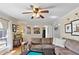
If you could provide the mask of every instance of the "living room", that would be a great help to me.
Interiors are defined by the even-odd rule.
[[[73,55],[78,55],[79,53],[79,48],[78,44],[79,46],[78,40],[79,36],[78,38],[79,33],[78,35],[79,30],[78,26],[79,12],[79,3],[69,3],[71,4],[67,3],[38,3],[34,4],[30,3],[3,3],[1,4],[0,5],[0,29],[1,27],[0,33],[0,37],[1,41],[0,39],[1,44],[0,53],[2,55],[27,55],[31,54],[34,55],[32,54],[43,55],[71,55],[75,54]],[[43,7],[44,8],[46,8],[42,10],[44,11],[41,11]],[[32,14],[35,13],[36,15]],[[31,9],[34,8],[33,10]],[[37,11],[40,10],[39,12]],[[75,49],[74,47],[75,45]]]

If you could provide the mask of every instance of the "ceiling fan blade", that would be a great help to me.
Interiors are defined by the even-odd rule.
[[[28,14],[33,12],[24,12],[21,14]]]
[[[40,11],[40,13],[49,13],[49,11],[47,10],[44,10]]]
[[[44,18],[44,16],[40,15],[41,18]]]
[[[30,5],[30,7],[33,7],[33,5]]]
[[[34,6],[32,5],[29,6],[32,8],[34,8]]]

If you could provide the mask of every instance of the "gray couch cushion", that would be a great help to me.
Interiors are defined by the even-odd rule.
[[[65,48],[59,47],[55,47],[55,51],[56,55],[77,55],[75,53]]]
[[[52,44],[53,40],[53,38],[42,38],[42,44]]]
[[[65,44],[65,47],[69,49],[70,50],[71,50],[76,53],[79,54],[79,42],[74,40],[67,40]]]
[[[44,45],[43,43],[42,48],[49,48],[54,49],[56,47],[53,45]]]
[[[31,49],[34,50],[35,49],[36,50],[40,49],[38,50],[45,48],[45,49],[52,48],[53,48],[52,42],[53,40],[53,38],[33,38],[32,40]]]
[[[35,48],[39,48],[40,50],[42,47],[42,45],[32,45],[31,49]]]
[[[33,44],[41,44],[41,38],[33,38],[32,41]]]

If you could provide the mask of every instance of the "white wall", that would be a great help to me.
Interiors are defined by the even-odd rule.
[[[46,38],[53,38],[53,26],[51,25],[47,25],[46,28]]]
[[[7,45],[9,50],[12,50],[13,48],[13,41],[12,30],[12,21],[9,21],[8,24],[8,29],[7,34],[8,32],[7,37]]]
[[[28,22],[24,23],[18,22],[18,24],[23,24],[24,30],[24,40],[30,40],[32,38],[42,38],[42,35],[43,27],[47,26],[46,29],[46,38],[52,38],[53,36],[53,31],[52,27],[53,29],[52,25],[40,25],[42,24],[38,25],[31,25],[26,23]],[[36,26],[40,28],[40,34],[34,34],[34,30],[32,29]],[[31,34],[27,34],[27,28],[25,27],[30,26],[31,28]]]
[[[58,38],[60,38],[60,26],[59,19],[52,21],[54,22],[52,26],[53,28],[53,37]],[[57,27],[57,30],[55,30],[55,27]]]
[[[76,9],[72,11],[63,17],[61,19],[61,23],[60,21],[61,26],[59,27],[61,27],[60,31],[61,35],[61,37],[70,38],[68,39],[78,40],[79,42],[79,36],[72,36],[71,33],[65,33],[65,29],[64,25],[68,23],[69,23],[74,20],[79,19],[79,8],[76,8]],[[78,13],[78,16],[75,15],[75,13]],[[70,18],[70,20],[67,19]]]
[[[38,26],[40,29],[40,34],[36,34],[32,33],[34,32],[33,28],[35,27],[33,26],[31,26],[32,31],[30,32],[32,32],[31,37],[34,38],[42,38],[42,32],[43,34],[42,30],[43,32],[43,28],[45,25],[41,25],[43,26],[39,25]],[[53,33],[52,30],[52,26],[50,25],[46,25],[47,27],[46,28],[46,38],[51,38],[53,34],[51,33]],[[27,35],[28,35],[28,34],[27,33]]]
[[[31,38],[42,38],[42,26],[38,26],[40,28],[40,34],[34,34],[34,31],[33,28],[35,27],[32,25],[30,26],[31,27],[31,35],[26,33],[26,35],[27,37],[31,37]],[[27,26],[27,25],[26,25]],[[26,29],[27,30],[27,29]],[[27,31],[26,32],[27,32]]]

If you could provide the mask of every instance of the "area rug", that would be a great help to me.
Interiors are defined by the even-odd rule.
[[[39,51],[34,51],[30,50],[25,52],[24,52],[20,55],[44,55],[44,53]]]

